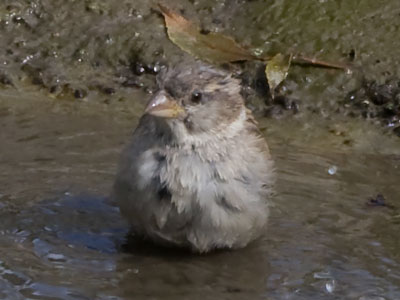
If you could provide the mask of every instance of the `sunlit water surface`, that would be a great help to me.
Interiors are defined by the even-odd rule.
[[[119,154],[137,120],[141,107],[118,105],[101,106],[82,103],[54,103],[49,99],[39,100],[36,93],[22,95],[12,90],[4,92],[0,104],[0,154],[0,299],[357,299],[361,300],[400,299],[400,230],[399,139],[386,134],[365,121],[345,120],[334,122],[326,120],[263,120],[260,125],[268,140],[275,160],[278,179],[268,228],[260,240],[240,251],[222,251],[209,255],[199,256],[141,245],[126,241],[128,226],[117,209],[107,198],[113,179]],[[387,206],[367,206],[369,199],[380,193],[385,197]]]

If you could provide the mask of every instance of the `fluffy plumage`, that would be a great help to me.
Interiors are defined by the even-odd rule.
[[[118,203],[122,213],[130,222],[134,232],[159,243],[188,247],[197,252],[206,252],[216,248],[239,248],[245,246],[264,232],[268,214],[268,200],[273,181],[273,165],[266,142],[261,136],[250,112],[245,108],[238,81],[227,74],[200,63],[190,66],[178,67],[164,75],[159,82],[160,90],[150,103],[132,136],[130,144],[123,153],[114,187],[114,196]]]

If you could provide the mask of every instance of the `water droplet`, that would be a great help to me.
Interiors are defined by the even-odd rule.
[[[335,289],[336,285],[336,282],[334,280],[330,280],[332,281],[326,283],[325,286],[328,293],[333,293]]]
[[[337,166],[332,166],[328,169],[328,173],[331,175],[332,175],[336,174],[337,170]]]
[[[261,56],[263,54],[263,50],[259,48],[257,48],[253,50],[254,55],[257,56]]]
[[[21,62],[24,64],[25,64],[33,58],[33,55],[29,55]]]

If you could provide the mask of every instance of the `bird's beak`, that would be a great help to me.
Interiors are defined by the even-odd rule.
[[[185,113],[185,109],[175,101],[169,98],[165,93],[161,92],[156,95],[150,102],[145,109],[145,113],[155,116],[159,117],[168,118],[177,118]]]

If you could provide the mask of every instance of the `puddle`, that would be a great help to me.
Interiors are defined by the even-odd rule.
[[[10,104],[10,96],[0,101],[0,111],[9,111],[0,118],[2,129],[0,196],[0,298],[11,299],[249,299],[400,299],[400,244],[397,238],[400,228],[399,139],[363,121],[337,118],[335,122],[324,119],[260,120],[260,126],[267,137],[276,162],[278,181],[268,230],[262,238],[244,250],[219,252],[206,256],[195,256],[180,252],[132,244],[126,237],[128,229],[118,210],[107,198],[112,182],[119,153],[137,120],[140,109],[133,113],[121,106],[106,114],[97,106],[63,102],[56,104],[47,99]],[[387,206],[370,206],[367,201],[381,193]],[[21,141],[21,136],[39,136]]]

